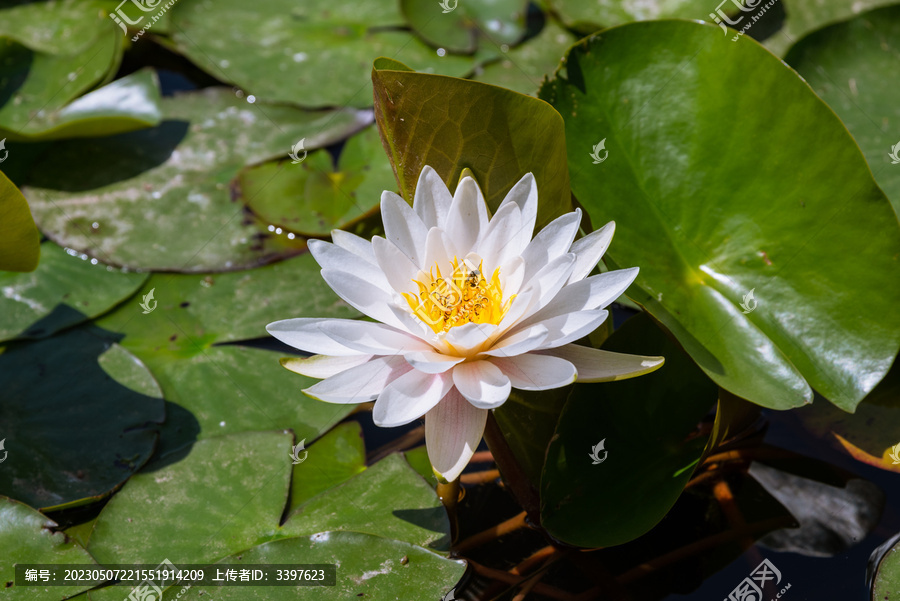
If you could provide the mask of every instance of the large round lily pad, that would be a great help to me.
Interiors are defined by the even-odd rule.
[[[572,189],[595,223],[617,221],[616,237],[606,256],[611,265],[642,269],[628,294],[670,330],[698,364],[721,388],[766,407],[784,409],[812,402],[813,389],[849,412],[886,374],[900,347],[900,229],[890,204],[876,184],[858,147],[835,115],[793,71],[750,38],[724,42],[718,27],[690,22],[662,21],[628,24],[591,36],[572,48],[556,79],[543,87],[540,94],[557,108],[565,120]]]

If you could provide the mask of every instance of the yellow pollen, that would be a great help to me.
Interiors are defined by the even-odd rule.
[[[416,316],[430,326],[435,333],[447,332],[450,328],[468,323],[483,323],[498,324],[506,313],[515,295],[511,296],[504,304],[499,275],[499,268],[495,270],[489,282],[483,276],[483,261],[475,270],[465,263],[461,265],[459,259],[455,257],[451,262],[454,272],[448,277],[444,277],[436,264],[428,274],[420,273],[420,279],[412,281],[419,287],[419,293],[402,293]]]

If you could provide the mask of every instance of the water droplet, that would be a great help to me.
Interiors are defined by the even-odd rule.
[[[267,231],[274,232],[275,230],[275,226],[271,225],[269,225],[267,229],[269,230]]]
[[[287,235],[288,239],[293,239],[295,238],[295,234],[291,233],[288,233]]]
[[[276,234],[279,235],[282,233],[282,228],[278,227],[280,228],[276,228],[275,231]]]
[[[251,103],[255,103],[256,99],[254,95],[248,95],[247,98],[247,102],[253,104]]]
[[[99,223],[97,222],[93,222],[92,225],[92,229],[99,229]]]
[[[445,56],[446,54],[446,50],[443,48],[438,48],[437,51],[437,55],[441,57]]]
[[[226,424],[226,422],[224,421],[222,421],[219,423],[220,427],[224,427]]]
[[[293,60],[296,62],[302,62],[306,60],[308,56],[305,52],[299,52],[293,55]]]
[[[98,260],[96,258],[92,258],[90,262],[91,262],[92,265],[96,265],[98,264]]]
[[[221,68],[226,68],[230,66],[230,61],[224,59],[222,60],[221,60],[219,64]]]
[[[500,47],[500,48],[503,53],[507,53],[509,49],[509,46],[506,44],[502,44]]]

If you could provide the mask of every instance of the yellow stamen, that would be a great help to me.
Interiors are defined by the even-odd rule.
[[[455,256],[451,263],[454,272],[448,277],[443,277],[437,264],[429,273],[420,272],[420,279],[412,281],[418,285],[419,293],[402,293],[416,316],[430,326],[435,333],[447,332],[450,328],[468,323],[483,323],[498,324],[506,313],[515,295],[511,296],[504,304],[499,275],[499,268],[495,270],[489,282],[483,276],[483,261],[475,270],[465,263],[461,264]]]

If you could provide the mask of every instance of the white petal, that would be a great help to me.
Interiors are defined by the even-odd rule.
[[[488,412],[487,410],[475,408],[455,390],[451,390],[442,401],[426,414],[425,421],[426,445],[429,459],[433,468],[444,480],[451,482],[457,479],[468,463],[481,441]]]
[[[424,247],[428,230],[420,218],[410,206],[399,195],[386,191],[382,193],[381,209],[386,238],[400,249],[414,263],[421,268],[423,259],[421,252]]]
[[[510,380],[514,388],[522,390],[546,390],[562,387],[576,381],[577,372],[575,366],[570,362],[553,356],[537,354],[525,354],[513,357],[491,359],[492,363],[498,367]]]
[[[404,425],[422,416],[434,407],[452,388],[452,379],[449,374],[428,374],[415,370],[410,367],[411,371],[398,378],[385,388],[378,398],[373,409],[373,420],[376,425],[384,427],[392,427]]]
[[[433,351],[416,351],[408,353],[404,353],[406,360],[416,369],[425,373],[444,373],[465,359],[463,357],[449,356]]]
[[[542,229],[528,245],[521,255],[526,265],[524,277],[527,281],[536,274],[541,268],[552,260],[567,253],[577,233],[581,220],[581,210],[577,208],[575,212],[566,214],[558,218]]]
[[[664,364],[664,358],[657,356],[638,356],[611,352],[573,344],[569,344],[552,350],[539,351],[539,354],[560,357],[574,364],[578,372],[577,382],[603,382],[626,379],[646,374],[656,370]]]
[[[530,315],[527,319],[523,320],[521,325],[530,325],[556,316],[579,311],[601,309],[606,307],[623,293],[631,285],[638,273],[638,267],[627,269],[615,270],[587,278],[565,286],[543,309]]]
[[[310,397],[327,402],[343,404],[353,404],[370,401],[378,397],[388,384],[413,371],[410,365],[400,356],[374,358],[365,364],[351,368],[318,383],[303,391]]]
[[[361,352],[376,355],[386,355],[401,354],[414,351],[429,351],[432,347],[425,342],[408,333],[381,323],[347,320],[329,320],[320,322],[320,329],[332,339],[345,346]]]
[[[386,291],[392,290],[382,268],[363,259],[342,247],[319,240],[308,240],[308,247],[314,258],[323,269],[331,269],[337,271],[343,271],[365,280]]]
[[[450,328],[443,338],[444,343],[447,345],[452,354],[457,355],[463,355],[467,351],[477,348],[486,342],[490,336],[494,334],[497,330],[497,326],[492,324],[487,324],[467,323],[462,325]]]
[[[518,293],[522,285],[525,275],[525,261],[520,257],[513,257],[502,266],[501,265],[500,278],[504,299]],[[485,277],[490,277],[493,275],[488,273]]]
[[[337,342],[328,336],[321,328],[321,323],[325,321],[348,321],[352,323],[357,323],[353,320],[330,320],[311,318],[296,318],[277,321],[267,325],[266,329],[269,334],[284,343],[304,351],[316,354],[336,356],[348,356],[365,354]]]
[[[358,236],[342,230],[332,230],[331,234],[334,244],[373,264],[377,263],[370,242]]]
[[[526,241],[530,240],[534,232],[538,206],[538,194],[536,182],[532,173],[528,173],[519,180],[511,189],[501,203],[501,207],[507,203],[514,203],[520,208],[522,221],[523,231]],[[515,254],[520,254],[524,248],[524,243]]]
[[[452,200],[449,190],[440,177],[432,167],[426,165],[422,170],[416,185],[416,189],[413,206],[414,210],[420,217],[426,228],[437,227],[444,229]]]
[[[487,227],[488,223],[487,206],[475,180],[470,177],[465,177],[459,184],[454,195],[444,229],[456,255],[462,257],[472,251],[480,237]]]
[[[569,277],[575,259],[574,255],[568,253],[551,261],[529,280],[524,283],[523,290],[533,292],[533,299],[528,308],[518,319],[523,320],[553,302],[564,286]]]
[[[328,269],[323,269],[321,275],[326,282],[343,300],[364,314],[378,321],[403,329],[407,329],[403,320],[392,308],[394,304],[394,300],[391,294],[375,285],[359,277],[343,271]],[[326,353],[320,352],[320,354],[337,354],[335,353]]]
[[[329,378],[337,374],[367,362],[374,356],[362,354],[351,356],[337,356],[317,355],[307,358],[293,357],[280,359],[281,365],[291,371],[306,376],[319,379]]]
[[[418,287],[413,281],[420,271],[418,267],[397,247],[383,238],[375,236],[372,241],[372,247],[377,263],[392,288],[397,292],[418,292]]]
[[[572,283],[584,279],[597,264],[607,249],[613,237],[616,223],[611,221],[598,230],[574,242],[569,251],[577,256],[576,263],[568,283]]]
[[[591,310],[589,311],[579,311],[558,316],[538,322],[535,326],[544,326],[549,331],[546,340],[537,348],[542,349],[553,348],[564,345],[584,337],[591,333],[607,319],[609,312],[604,310]]]
[[[482,354],[495,357],[506,357],[518,355],[526,353],[539,347],[545,342],[549,334],[548,329],[542,325],[535,325],[504,337],[496,343],[492,345],[491,349]]]
[[[443,276],[448,277],[451,275],[450,270],[450,262],[451,258],[450,245],[444,232],[438,228],[431,228],[426,235],[426,240],[424,248],[422,270],[427,273],[437,264],[440,268]]]
[[[516,203],[508,203],[499,208],[492,218],[482,237],[474,251],[483,257],[485,264],[485,270],[492,272],[494,268],[502,265],[505,259],[514,256],[520,256],[522,248],[517,251],[514,244],[520,240],[519,235],[525,232],[522,223],[521,211]]]
[[[510,380],[498,367],[487,361],[482,360],[463,363],[454,367],[452,372],[453,382],[457,390],[475,407],[483,409],[492,409],[500,406],[508,399],[511,388]]]

